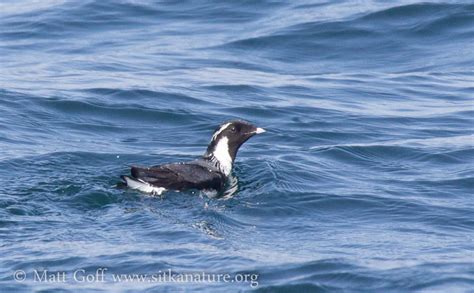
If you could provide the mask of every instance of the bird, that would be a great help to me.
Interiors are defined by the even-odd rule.
[[[154,195],[160,195],[166,191],[181,191],[193,189],[197,190],[212,191],[220,192],[224,190],[227,180],[231,174],[234,162],[238,151],[241,145],[254,135],[266,132],[264,129],[255,126],[249,122],[242,120],[232,120],[221,124],[214,132],[205,152],[203,156],[191,161],[163,164],[150,167],[145,167],[131,166],[131,175],[122,175],[123,184],[129,188]]]

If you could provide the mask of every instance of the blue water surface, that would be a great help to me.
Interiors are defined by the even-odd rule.
[[[468,292],[474,289],[474,7],[473,1],[355,1],[286,0],[236,1],[147,1],[143,0],[79,1],[46,0],[42,1],[2,0],[0,12],[0,292],[40,290],[105,291],[211,290],[215,291],[258,290],[265,292],[346,291],[413,291]],[[121,174],[128,174],[130,165],[151,165],[195,158],[203,153],[217,124],[233,118],[246,119],[269,131],[244,144],[233,167],[239,190],[227,199],[209,198],[199,192],[167,193],[162,199],[115,187]],[[176,274],[195,272],[257,275],[255,282],[190,282],[114,281],[112,274],[150,274],[169,270]],[[106,279],[81,282],[72,278],[77,269],[93,275],[100,268],[106,268]],[[65,281],[52,277],[48,281],[35,279],[35,272],[66,273]]]

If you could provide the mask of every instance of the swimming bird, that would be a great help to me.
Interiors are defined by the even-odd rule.
[[[230,176],[237,153],[241,145],[254,135],[265,132],[265,130],[257,127],[246,121],[240,120],[235,120],[221,124],[214,132],[211,140],[203,156],[197,159],[192,161],[164,164],[151,167],[131,167],[131,176],[122,175],[121,177],[129,188],[156,195],[160,195],[165,191],[170,190],[181,191],[190,189],[220,191],[224,189],[227,178]]]

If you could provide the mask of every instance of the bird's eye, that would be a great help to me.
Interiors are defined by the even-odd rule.
[[[230,130],[233,134],[234,133],[237,131],[234,125],[233,128],[232,126]]]

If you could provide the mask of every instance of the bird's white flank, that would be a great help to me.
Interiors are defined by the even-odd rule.
[[[129,177],[125,177],[126,182],[128,187],[132,189],[138,190],[142,192],[149,193],[155,195],[161,195],[166,189],[162,187],[157,187],[150,184],[140,179],[136,179],[136,180]]]

